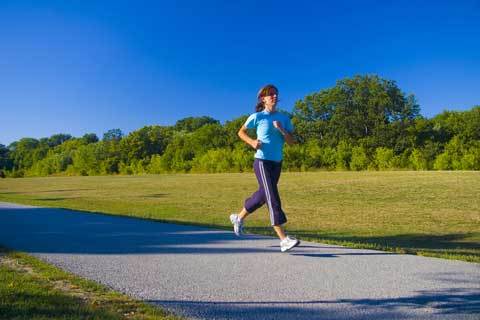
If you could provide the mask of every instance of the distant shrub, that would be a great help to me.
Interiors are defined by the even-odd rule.
[[[358,171],[362,170],[367,169],[369,161],[367,155],[365,148],[360,146],[357,146],[352,148],[352,152],[350,164],[350,169],[353,170]]]
[[[427,160],[423,154],[419,149],[414,149],[409,157],[410,168],[416,170],[428,170],[428,164]]]
[[[341,141],[337,146],[336,151],[336,169],[339,170],[347,170],[349,169],[349,165],[352,157],[352,148],[350,144],[345,141]]]
[[[448,152],[444,152],[436,157],[433,168],[436,170],[450,170],[452,169],[451,162],[451,157],[449,153]]]
[[[386,170],[392,168],[392,161],[394,157],[394,155],[393,150],[385,147],[380,147],[376,149],[375,158],[374,160],[376,167],[379,170]]]

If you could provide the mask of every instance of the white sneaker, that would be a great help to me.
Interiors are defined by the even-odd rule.
[[[288,236],[286,238],[281,241],[280,242],[281,252],[285,252],[288,251],[297,246],[301,243],[300,242],[298,239]]]
[[[231,214],[230,216],[230,220],[234,227],[234,231],[235,235],[240,236],[243,234],[243,222],[240,218],[239,220],[238,214]]]

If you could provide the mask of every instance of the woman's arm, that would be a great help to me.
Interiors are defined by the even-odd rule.
[[[284,137],[287,144],[292,145],[296,143],[296,141],[292,134],[286,131],[281,125],[279,121],[273,121],[273,124],[275,128],[277,128]]]
[[[253,139],[249,137],[247,132],[247,128],[243,125],[238,132],[238,135],[241,139],[242,140],[256,150],[261,148],[261,141],[257,139]]]

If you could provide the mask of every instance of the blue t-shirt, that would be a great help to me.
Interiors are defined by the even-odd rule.
[[[293,130],[293,126],[289,117],[282,113],[278,112],[270,113],[264,110],[250,115],[244,124],[246,128],[251,129],[256,128],[257,139],[261,141],[261,147],[255,152],[255,158],[280,162],[283,158],[283,147],[285,140],[280,131],[273,126],[273,121],[278,121],[287,132],[291,133]]]

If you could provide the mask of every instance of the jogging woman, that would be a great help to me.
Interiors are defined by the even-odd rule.
[[[257,96],[258,102],[256,106],[256,112],[250,115],[238,132],[239,137],[246,143],[256,150],[254,164],[254,169],[259,185],[259,189],[246,200],[244,206],[239,214],[231,214],[230,219],[234,227],[234,231],[237,236],[241,236],[243,232],[243,222],[245,218],[266,203],[269,211],[271,224],[276,233],[280,239],[280,247],[282,252],[287,251],[299,245],[299,240],[286,235],[282,225],[287,222],[287,218],[281,206],[281,202],[277,186],[280,175],[283,156],[283,146],[285,141],[290,145],[296,143],[292,135],[293,127],[288,116],[276,111],[276,106],[278,99],[278,89],[272,85],[266,85],[258,92]],[[252,139],[247,133],[247,129],[252,129],[256,129],[257,139]]]

